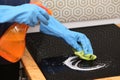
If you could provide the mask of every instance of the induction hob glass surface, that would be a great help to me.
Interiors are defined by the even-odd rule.
[[[81,61],[83,62],[77,65],[80,67],[89,67],[97,65],[99,63],[105,64],[107,65],[99,69],[87,71],[84,71],[74,70],[63,64],[64,61],[70,57],[74,56],[72,49],[72,48],[61,39],[51,36],[46,35],[41,33],[31,33],[27,34],[26,40],[28,49],[36,62],[41,69],[47,80],[91,80],[96,78],[100,78],[114,76],[120,75],[120,47],[119,49],[120,43],[120,29],[113,24],[108,24],[110,25],[103,25],[90,27],[80,28],[75,28],[70,30],[81,32],[87,35],[87,36],[90,40],[91,41],[95,56],[96,54],[97,56],[97,57],[96,61],[92,62],[87,62]],[[71,63],[74,64],[76,63]]]

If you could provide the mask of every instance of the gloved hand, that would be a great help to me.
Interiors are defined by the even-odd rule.
[[[35,26],[39,21],[47,25],[48,23],[49,16],[47,12],[43,9],[36,5],[32,4],[22,4],[24,5],[14,6],[0,5],[0,23],[11,22],[25,23],[26,24],[30,26]]]
[[[85,34],[73,31],[70,30],[65,27],[63,26],[65,25],[63,25],[54,18],[55,17],[50,16],[49,18],[48,25],[44,25],[42,22],[40,25],[40,31],[43,33],[54,36],[61,38],[67,42],[70,46],[74,48],[75,54],[76,55],[80,57],[82,59],[89,60],[93,60],[97,58],[95,57],[97,56],[93,55],[93,50],[91,46],[91,44],[88,38],[87,38]]]

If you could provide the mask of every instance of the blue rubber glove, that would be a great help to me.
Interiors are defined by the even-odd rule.
[[[88,60],[93,60],[97,58],[95,57],[97,56],[93,55],[93,50],[91,44],[89,40],[86,36],[85,34],[73,31],[70,30],[63,25],[54,18],[55,17],[50,16],[49,18],[48,25],[44,25],[42,22],[40,25],[40,31],[43,33],[54,36],[61,38],[67,42],[70,46],[74,48],[75,54],[76,55],[83,59]]]
[[[30,26],[35,26],[39,21],[47,25],[48,23],[49,16],[47,12],[43,9],[36,5],[32,4],[22,4],[24,5],[15,6],[1,5],[0,6],[0,23],[11,22],[25,23],[26,24]]]

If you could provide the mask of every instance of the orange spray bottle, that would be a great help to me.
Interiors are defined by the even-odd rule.
[[[16,62],[21,59],[22,55],[24,54],[25,46],[25,39],[26,33],[28,29],[29,26],[24,24],[14,23],[13,25],[8,28],[0,39],[0,56],[9,61],[13,63]],[[52,11],[43,6],[41,3],[37,2],[33,3],[30,4],[35,4],[46,10],[48,13],[49,14],[51,15],[52,13]]]

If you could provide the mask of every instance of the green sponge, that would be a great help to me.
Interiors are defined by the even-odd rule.
[[[94,60],[98,57],[96,55],[92,54],[84,54],[84,51],[78,51],[74,50],[74,54],[80,58],[84,60],[88,60],[86,61],[92,60]]]

